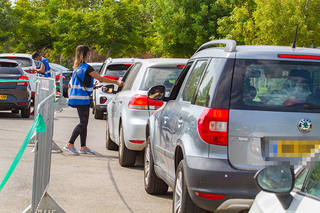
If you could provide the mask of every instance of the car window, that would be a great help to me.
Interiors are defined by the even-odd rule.
[[[217,69],[221,61],[221,59],[219,58],[213,58],[210,63],[202,79],[202,81],[199,87],[199,90],[198,90],[195,102],[195,105],[209,107],[210,103],[211,103],[212,95],[210,97],[210,93],[209,92],[212,86],[212,82],[215,82],[217,77]]]
[[[182,85],[187,74],[193,63],[194,62],[189,62],[183,69],[180,73],[180,74],[177,79],[170,93],[169,98],[171,100],[175,100],[179,92]]]
[[[20,57],[1,57],[1,59],[7,59],[16,61],[21,67],[27,67],[32,66],[32,60],[28,58]]]
[[[0,62],[0,74],[20,74],[21,76],[22,72],[16,63]]]
[[[123,77],[127,70],[131,65],[132,64],[112,64],[114,65],[109,65],[107,69],[107,71],[105,75],[109,76],[122,77]]]
[[[201,78],[203,72],[208,62],[207,60],[199,60],[201,61],[197,61],[194,67],[190,76],[182,94],[182,100],[185,101],[192,102],[193,99],[198,85]]]
[[[164,85],[166,89],[166,91],[170,91],[180,73],[182,69],[181,67],[176,67],[172,68],[168,67],[169,68],[160,67],[162,68],[148,68],[143,81],[140,88],[142,90],[147,90],[151,87],[157,85]]]
[[[232,89],[231,100],[231,108],[238,109],[269,110],[303,112],[309,112],[311,111],[304,106],[316,106],[320,105],[320,63],[308,62],[286,61],[262,60],[236,60]],[[310,112],[316,112],[315,110]]]
[[[131,89],[135,80],[142,65],[141,63],[136,63],[138,64],[134,64],[130,71],[128,75],[123,78],[124,82],[125,80],[125,85],[123,87],[122,91],[128,90],[132,90]]]
[[[306,182],[305,186],[305,190],[304,190],[306,194],[309,194],[317,197],[320,198],[320,168],[319,166],[315,166],[317,167],[313,168],[311,173],[309,177]]]

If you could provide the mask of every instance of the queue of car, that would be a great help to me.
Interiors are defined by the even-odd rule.
[[[135,152],[144,150],[144,182],[146,192],[154,195],[167,193],[168,187],[173,188],[173,212],[247,212],[253,203],[253,208],[260,208],[261,212],[266,212],[268,199],[259,194],[255,203],[254,199],[261,189],[254,178],[257,171],[274,162],[286,162],[303,156],[319,143],[320,82],[319,51],[314,49],[271,46],[238,46],[234,40],[217,40],[203,44],[187,62],[177,78],[170,80],[170,90],[160,81],[146,87],[140,84],[149,76],[147,75],[136,83],[132,78],[140,79],[139,69],[144,62],[136,62],[129,69],[123,79],[125,86],[117,91],[107,108],[106,143],[107,149],[119,149],[119,163],[123,166],[134,166]],[[311,182],[315,184],[320,180],[316,179],[302,184],[300,191],[316,200],[315,187],[312,194],[308,193]],[[292,186],[281,192],[284,197],[289,197]],[[293,202],[285,204],[294,210],[297,206]],[[278,200],[277,208],[283,207],[282,200]],[[146,100],[135,101],[141,96],[148,97]],[[145,129],[137,128],[145,123]],[[309,172],[316,170],[309,169],[307,174],[311,177]],[[141,93],[135,88],[144,89]],[[146,108],[149,114],[145,115]]]
[[[166,194],[169,187],[173,189],[173,212],[208,212],[223,213],[234,212],[238,213],[253,212],[316,212],[320,199],[320,185],[319,164],[313,165],[310,161],[319,159],[320,93],[320,52],[316,49],[276,46],[238,46],[234,40],[215,40],[203,44],[190,59],[113,59],[109,58],[100,66],[99,73],[105,77],[124,81],[125,85],[119,88],[115,85],[95,82],[93,113],[96,119],[101,119],[106,112],[106,149],[119,151],[119,164],[124,167],[134,166],[137,152],[144,152],[144,186],[147,193],[154,195]],[[291,167],[307,160],[305,156],[309,156],[309,162],[313,167],[300,167],[295,170]],[[19,69],[19,65],[12,62],[11,66]],[[4,98],[0,88],[0,101]],[[13,113],[19,109],[14,107]]]

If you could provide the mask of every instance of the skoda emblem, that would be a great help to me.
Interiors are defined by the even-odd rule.
[[[298,123],[298,127],[299,131],[303,133],[307,133],[311,131],[312,127],[312,123],[311,120],[307,119],[308,118],[305,118],[301,119]]]

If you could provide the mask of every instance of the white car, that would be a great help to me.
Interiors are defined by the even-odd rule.
[[[146,135],[145,131],[148,118],[153,112],[162,106],[162,101],[149,101],[148,104],[147,96],[148,89],[156,85],[164,85],[166,89],[166,96],[170,92],[174,83],[188,59],[169,59],[164,58],[160,59],[143,59],[133,64],[126,73],[122,80],[126,83],[124,86],[120,88],[121,90],[117,92],[107,107],[106,148],[113,150],[117,149],[119,145],[119,161],[120,165],[125,167],[135,165],[136,151],[141,151],[145,148],[146,142]],[[150,111],[147,109],[149,104]]]
[[[268,167],[257,172],[255,179],[257,185],[262,190],[256,197],[250,209],[249,213],[292,213],[296,212],[303,213],[320,212],[320,170],[319,161],[314,168],[302,168],[294,175],[293,169],[286,166],[274,166]]]
[[[24,72],[24,73],[28,78],[31,81],[36,79],[37,75],[38,74],[34,71],[31,71],[32,68],[36,68],[36,65],[33,59],[32,60],[32,55],[28,54],[18,53],[6,53],[4,54],[0,54],[0,59],[7,59],[16,61],[20,66]],[[29,82],[30,84],[32,96],[33,98],[35,93],[36,87],[36,82]]]
[[[114,80],[121,80],[127,70],[137,59],[129,58],[124,58],[116,59],[108,58],[103,64],[100,69],[100,70],[99,74],[106,78],[108,78]],[[105,86],[110,84],[102,82],[100,82],[96,80],[94,84],[95,85],[94,90],[92,95],[93,95],[94,106],[92,111],[95,119],[103,119],[103,115],[105,111],[106,113],[106,108],[111,99],[114,97],[114,93],[112,93],[105,89]],[[114,91],[117,91],[118,86],[114,85]]]

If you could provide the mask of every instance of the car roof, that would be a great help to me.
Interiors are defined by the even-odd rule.
[[[102,62],[88,62],[89,65],[102,65],[104,63]]]
[[[1,55],[0,53],[0,57],[5,57],[12,56],[23,57],[32,59],[32,55],[31,54],[19,53],[2,53]]]
[[[140,59],[134,58],[109,58],[107,59],[106,59],[104,63],[132,63],[132,64],[138,60]]]
[[[301,55],[320,56],[320,49],[306,48],[300,47],[294,48],[287,46],[282,46],[260,45],[239,45],[237,46],[235,41],[229,44],[227,43],[233,40],[221,40],[226,42],[227,45],[224,47],[209,47],[210,41],[201,46],[197,51],[190,59],[209,57],[221,57],[243,59],[257,59],[280,60],[307,60],[305,59],[279,58],[278,54],[291,55]],[[318,60],[312,60],[315,61],[320,61]],[[306,59],[309,61],[311,59]]]
[[[148,67],[162,67],[171,66],[179,64],[184,65],[187,63],[188,59],[174,58],[152,58],[148,59],[141,59],[140,62],[144,63],[142,64],[147,64]]]

